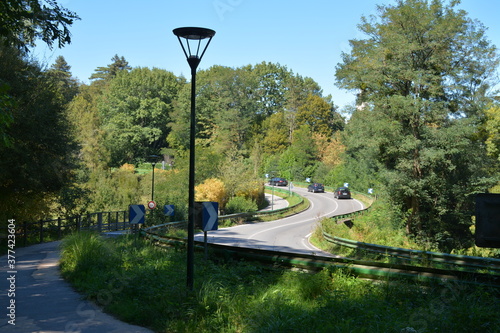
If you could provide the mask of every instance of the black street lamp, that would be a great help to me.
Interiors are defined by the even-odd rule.
[[[195,113],[196,79],[196,70],[212,38],[215,34],[214,30],[196,27],[183,27],[172,30],[178,38],[191,70],[191,106],[190,129],[190,147],[189,170],[188,209],[188,238],[187,261],[187,286],[189,290],[193,290],[194,282],[194,236],[195,214],[195,201],[194,197],[195,177],[195,149],[196,117]],[[206,44],[201,51],[202,40],[206,40]]]

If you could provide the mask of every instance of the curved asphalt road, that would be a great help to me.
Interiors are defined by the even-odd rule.
[[[310,244],[308,239],[319,221],[323,218],[344,214],[363,209],[362,203],[354,199],[335,199],[332,193],[310,193],[306,189],[298,188],[293,190],[311,201],[311,207],[302,213],[286,218],[270,222],[257,223],[225,228],[208,232],[207,242],[233,246],[255,248],[267,250],[307,254],[331,255],[320,250]],[[196,234],[195,239],[199,241],[203,241],[203,234]]]

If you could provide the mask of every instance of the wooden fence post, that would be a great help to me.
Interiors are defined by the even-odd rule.
[[[127,215],[127,211],[123,211],[123,229],[121,230],[126,230],[126,223]]]
[[[44,236],[43,233],[43,225],[44,221],[42,220],[40,220],[40,237],[39,235],[40,239],[40,243],[43,243]]]
[[[102,212],[98,212],[97,215],[97,230],[100,234],[102,231],[103,216]]]
[[[23,223],[23,246],[26,246],[27,242],[27,223],[25,220]]]
[[[79,215],[75,217],[76,223],[76,231],[79,232],[81,227],[80,222],[81,224],[80,218],[81,220],[81,215]]]
[[[62,228],[61,223],[61,217],[58,217],[57,223],[58,233],[58,240],[61,239],[62,232],[61,229]]]

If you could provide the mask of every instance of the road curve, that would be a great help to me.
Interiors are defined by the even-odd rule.
[[[299,214],[293,216],[270,222],[252,223],[226,228],[221,228],[216,231],[209,231],[207,239],[208,242],[231,246],[255,248],[276,251],[308,254],[329,255],[310,244],[309,238],[317,224],[322,218],[327,217],[344,214],[363,209],[362,203],[354,199],[335,199],[332,193],[309,193],[306,189],[298,188],[294,188],[295,192],[305,197],[310,201],[311,205],[307,210]],[[204,241],[203,233],[194,235],[197,241]]]

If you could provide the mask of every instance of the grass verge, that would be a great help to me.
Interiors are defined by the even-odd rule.
[[[159,332],[333,332],[469,332],[473,331],[494,332],[500,325],[498,297],[492,290],[473,288],[457,284],[440,284],[425,287],[401,282],[371,282],[355,278],[338,269],[325,270],[314,274],[263,266],[258,263],[214,257],[206,261],[201,254],[195,256],[195,292],[186,292],[185,250],[156,248],[146,241],[129,236],[113,239],[103,239],[96,234],[81,233],[65,238],[62,247],[61,269],[63,276],[90,299],[123,321],[147,327]]]

